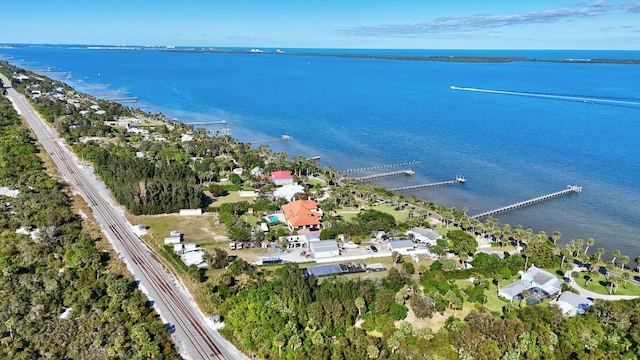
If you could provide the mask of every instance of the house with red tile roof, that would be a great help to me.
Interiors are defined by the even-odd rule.
[[[320,228],[322,225],[321,220],[323,213],[316,202],[312,200],[298,200],[281,206],[288,226],[291,231],[313,228]]]
[[[271,173],[271,178],[273,182],[277,185],[284,185],[293,184],[294,182],[294,178],[290,171],[286,171],[282,170],[283,171],[275,171]]]

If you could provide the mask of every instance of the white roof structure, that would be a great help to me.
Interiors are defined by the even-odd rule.
[[[287,184],[277,189],[273,193],[274,197],[279,198],[283,198],[290,202],[292,201],[295,195],[299,193],[304,193],[304,187],[298,184]]]
[[[0,196],[5,196],[15,198],[19,195],[20,191],[18,190],[12,190],[7,187],[0,187]]]
[[[186,265],[189,266],[194,265],[199,266],[204,264],[204,251],[200,250],[195,250],[197,251],[193,251],[185,252],[182,256],[181,254],[181,258]]]
[[[416,247],[412,240],[405,239],[403,240],[395,240],[389,241],[388,246],[390,251],[407,251],[412,250]]]
[[[509,300],[511,300],[516,296],[520,294],[524,291],[530,289],[532,286],[532,281],[520,279],[508,285],[503,287],[499,290],[498,295],[503,297]]]
[[[571,292],[566,291],[561,294],[556,303],[560,308],[562,312],[565,316],[572,316],[578,314],[583,314],[587,308],[593,304],[591,300]]]
[[[408,231],[407,230],[407,234],[413,234],[416,240],[422,243],[426,243],[432,245],[436,244],[437,239],[442,238],[441,234],[433,230],[428,228],[415,227]]]
[[[310,249],[316,258],[320,258],[327,257],[336,256],[340,255],[339,247],[335,240],[323,240],[321,241],[314,241],[309,243]]]

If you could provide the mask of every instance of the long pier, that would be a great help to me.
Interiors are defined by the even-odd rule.
[[[406,161],[401,163],[393,164],[381,165],[358,168],[349,169],[342,171],[343,173],[358,172],[365,171],[374,170],[393,167],[406,166],[417,164],[420,164],[420,160],[414,160],[412,161]]]
[[[548,194],[527,200],[492,210],[481,213],[470,217],[476,219],[482,218],[488,216],[494,215],[500,213],[510,211],[514,209],[527,206],[554,198],[572,193],[578,193],[582,191],[582,186],[574,185],[570,185],[564,190]]]
[[[401,187],[389,189],[389,191],[396,192],[408,191],[413,190],[425,188],[442,186],[453,185],[457,183],[464,184],[467,180],[461,176],[457,176],[455,180],[445,181],[425,184],[421,184]]]
[[[195,122],[190,122],[187,124],[192,125],[218,125],[225,124],[228,122],[225,120],[222,120],[218,121],[213,121]]]
[[[359,182],[370,180],[378,178],[399,175],[413,175],[416,173],[412,170],[408,169],[404,170],[400,170],[370,175],[353,178],[354,181]]]

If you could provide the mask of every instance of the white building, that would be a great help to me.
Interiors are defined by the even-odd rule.
[[[340,252],[337,242],[334,240],[323,240],[317,241],[309,242],[309,246],[315,258],[325,258],[339,256]]]
[[[565,291],[559,297],[556,302],[556,304],[561,310],[564,316],[573,316],[579,314],[583,314],[587,308],[593,304],[593,301],[581,296],[571,292]]]
[[[420,243],[427,244],[430,246],[436,245],[438,239],[442,238],[441,234],[433,230],[428,228],[415,227],[405,233],[408,235],[413,235],[415,240]]]
[[[388,245],[388,249],[393,252],[394,251],[400,252],[401,253],[410,251],[414,251],[415,245],[412,240],[404,239],[402,240],[395,240],[389,241]]]

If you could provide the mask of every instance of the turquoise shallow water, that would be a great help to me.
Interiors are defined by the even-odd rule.
[[[380,179],[376,184],[393,187],[453,179],[459,173],[469,180],[464,186],[439,187],[407,194],[468,210],[472,214],[566,188],[569,183],[583,185],[583,192],[498,216],[501,222],[550,232],[562,231],[562,243],[574,238],[594,237],[597,247],[620,250],[633,258],[640,254],[640,172],[638,140],[640,133],[640,65],[550,63],[546,62],[485,63],[426,62],[275,54],[196,53],[137,50],[98,50],[36,47],[32,48],[0,49],[0,53],[18,65],[34,68],[69,82],[77,88],[103,97],[129,93],[139,99],[138,105],[150,111],[161,111],[184,122],[226,120],[232,135],[244,141],[274,140],[285,134],[293,136],[293,142],[267,141],[274,150],[307,156],[321,155],[321,164],[345,169],[421,160],[412,166],[416,176]],[[640,58],[640,52],[586,52],[536,51],[484,52],[451,51],[451,55],[522,56],[540,58]],[[564,99],[452,90],[450,86],[569,96]],[[447,55],[442,52],[421,51],[419,55]],[[72,71],[72,79],[66,79],[66,71]],[[220,125],[207,127],[214,132]],[[599,100],[616,100],[606,104]]]

